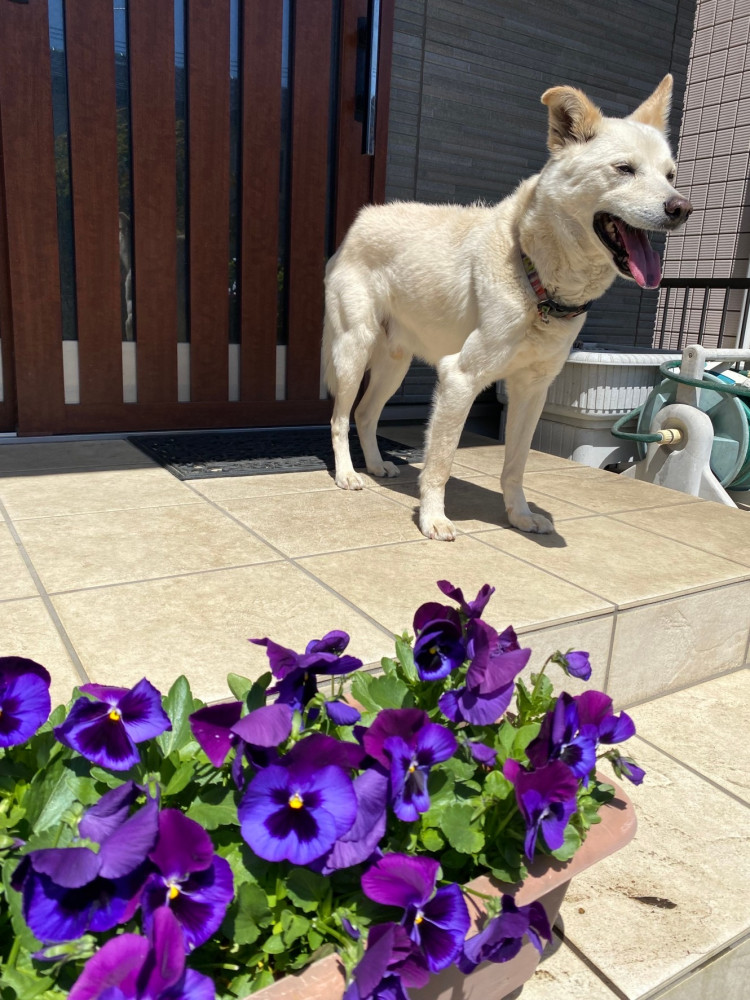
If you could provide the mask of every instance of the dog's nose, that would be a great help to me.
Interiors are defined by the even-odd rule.
[[[680,195],[675,195],[666,202],[664,206],[666,214],[675,225],[684,223],[693,211],[693,206],[689,200]]]

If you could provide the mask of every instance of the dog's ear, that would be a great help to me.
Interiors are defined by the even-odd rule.
[[[541,100],[549,109],[548,148],[553,152],[562,148],[569,143],[581,143],[589,141],[595,135],[602,117],[600,109],[580,90],[565,85],[549,89],[542,95]]]
[[[632,120],[651,126],[662,132],[666,137],[668,133],[668,124],[671,105],[673,86],[673,78],[671,74],[667,74],[652,94],[628,117]]]

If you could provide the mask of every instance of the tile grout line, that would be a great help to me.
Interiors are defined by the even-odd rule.
[[[654,694],[641,700],[623,703],[622,708],[629,712],[641,706],[651,704],[662,699],[691,689],[713,681],[742,671],[750,668],[750,664],[740,664],[742,665],[727,668],[708,677],[691,682],[686,683],[671,689]]]
[[[633,738],[639,740],[651,748],[667,757],[670,760],[691,773],[698,778],[732,799],[747,809],[750,809],[750,803],[694,767],[657,744],[638,733]]]
[[[705,957],[699,964],[681,972],[665,983],[660,984],[642,996],[639,1000],[658,1000],[662,998],[668,1000],[674,988],[696,979],[704,970],[708,969],[715,963],[730,955],[735,950],[750,941],[750,935],[746,932],[727,944],[719,950]]]
[[[277,553],[282,561],[294,567],[315,583],[368,621],[385,635],[393,640],[394,634],[381,623],[315,575],[297,560],[309,556],[295,557],[288,555],[249,526],[232,515],[232,513],[208,498],[202,497],[205,502],[214,508],[257,540],[261,542]],[[195,494],[200,496],[197,491],[188,486]],[[401,543],[387,543],[391,544],[403,544]]]
[[[611,991],[618,1000],[630,1000],[629,996],[618,987],[606,974],[599,966],[574,944],[568,939],[565,933],[564,926],[560,926],[557,921],[553,927],[553,932],[559,939],[596,977],[605,987]]]
[[[20,555],[23,560],[48,614],[79,676],[83,683],[89,683],[90,679],[64,626],[53,604],[29,555],[26,550],[18,533],[4,505],[0,499],[0,515],[4,520]]]

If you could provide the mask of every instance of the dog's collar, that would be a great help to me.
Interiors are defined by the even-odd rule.
[[[587,302],[580,306],[575,306],[559,303],[549,297],[530,258],[521,250],[523,266],[533,290],[537,297],[537,310],[543,322],[548,323],[550,317],[558,319],[573,319],[589,310],[593,300]]]

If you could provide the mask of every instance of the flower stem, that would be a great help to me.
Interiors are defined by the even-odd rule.
[[[7,967],[11,969],[15,969],[18,956],[20,952],[21,940],[19,936],[15,936],[7,961]]]

